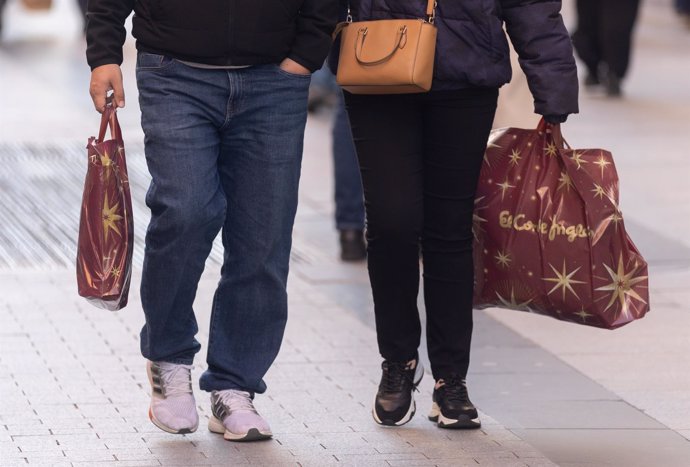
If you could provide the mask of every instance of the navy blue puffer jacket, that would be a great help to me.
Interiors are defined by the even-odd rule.
[[[571,41],[560,14],[561,0],[437,0],[436,24],[438,28],[438,41],[432,90],[446,90],[473,87],[499,87],[511,80],[511,70],[508,44],[503,28],[504,22],[509,36],[520,58],[521,66],[527,76],[530,89],[534,97],[536,113],[543,115],[565,115],[578,112],[578,82]],[[424,18],[427,0],[349,0],[354,21],[395,18]],[[341,5],[346,12],[347,0],[341,0]]]

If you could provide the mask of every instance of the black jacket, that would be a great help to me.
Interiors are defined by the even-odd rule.
[[[214,65],[253,65],[279,62],[288,57],[313,71],[321,67],[331,44],[330,36],[337,20],[337,0],[89,0],[87,16],[87,60],[92,69],[103,64],[122,64],[122,48],[126,35],[124,22],[133,10],[133,32],[139,50],[167,55],[183,60]]]

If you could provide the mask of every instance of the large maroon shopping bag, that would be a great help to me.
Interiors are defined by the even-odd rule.
[[[86,298],[92,305],[110,310],[117,310],[126,307],[131,276],[133,245],[133,221],[130,191],[121,129],[117,119],[116,108],[108,105],[102,116],[98,138],[90,137],[87,147],[87,159],[88,165],[82,201],[77,256],[77,279],[79,295]],[[108,127],[112,138],[104,140]]]
[[[572,149],[564,142],[558,125],[549,125],[542,120],[536,130],[509,128],[494,130],[491,134],[481,173],[474,213],[475,253],[475,307],[499,307],[532,312],[586,325],[614,329],[644,316],[649,309],[648,276],[647,264],[626,232],[619,204],[619,181],[611,153],[602,149]]]

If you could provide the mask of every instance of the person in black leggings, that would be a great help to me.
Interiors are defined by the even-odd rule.
[[[473,273],[472,250],[472,215],[478,176],[496,108],[498,93],[497,88],[471,88],[452,91],[441,91],[424,94],[363,96],[349,94],[347,102],[358,152],[369,221],[367,231],[370,279],[375,303],[379,348],[384,359],[406,361],[414,359],[420,340],[421,329],[417,303],[419,284],[419,250],[421,241],[424,266],[424,295],[427,312],[427,337],[433,374],[466,373],[469,365],[469,352],[472,330],[472,293]]]
[[[535,110],[553,123],[564,122],[568,115],[577,112],[577,76],[570,39],[560,16],[560,1],[504,0],[495,2],[438,0],[436,15],[438,35],[432,91],[422,94],[370,95],[344,93],[363,180],[367,221],[368,265],[374,302],[378,345],[383,359],[381,380],[372,412],[376,423],[395,426],[409,422],[416,410],[413,393],[424,372],[417,353],[422,332],[417,304],[421,248],[427,321],[426,330],[431,371],[436,382],[430,419],[442,428],[475,428],[481,426],[476,409],[469,398],[466,381],[470,358],[473,287],[472,224],[475,193],[486,144],[495,114],[499,87],[510,80],[509,48],[502,27],[504,23],[520,56],[535,99]],[[354,20],[424,17],[427,0],[401,2],[349,1]]]

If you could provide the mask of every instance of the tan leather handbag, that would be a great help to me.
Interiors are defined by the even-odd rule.
[[[337,83],[346,90],[355,94],[398,94],[427,92],[431,90],[436,43],[437,29],[434,24],[436,4],[436,0],[428,0],[426,18],[412,19],[391,19],[353,22],[348,10],[347,22],[340,24],[335,34],[342,33],[342,37],[337,75]]]
[[[22,3],[26,9],[31,10],[49,10],[52,6],[52,0],[23,0]]]

